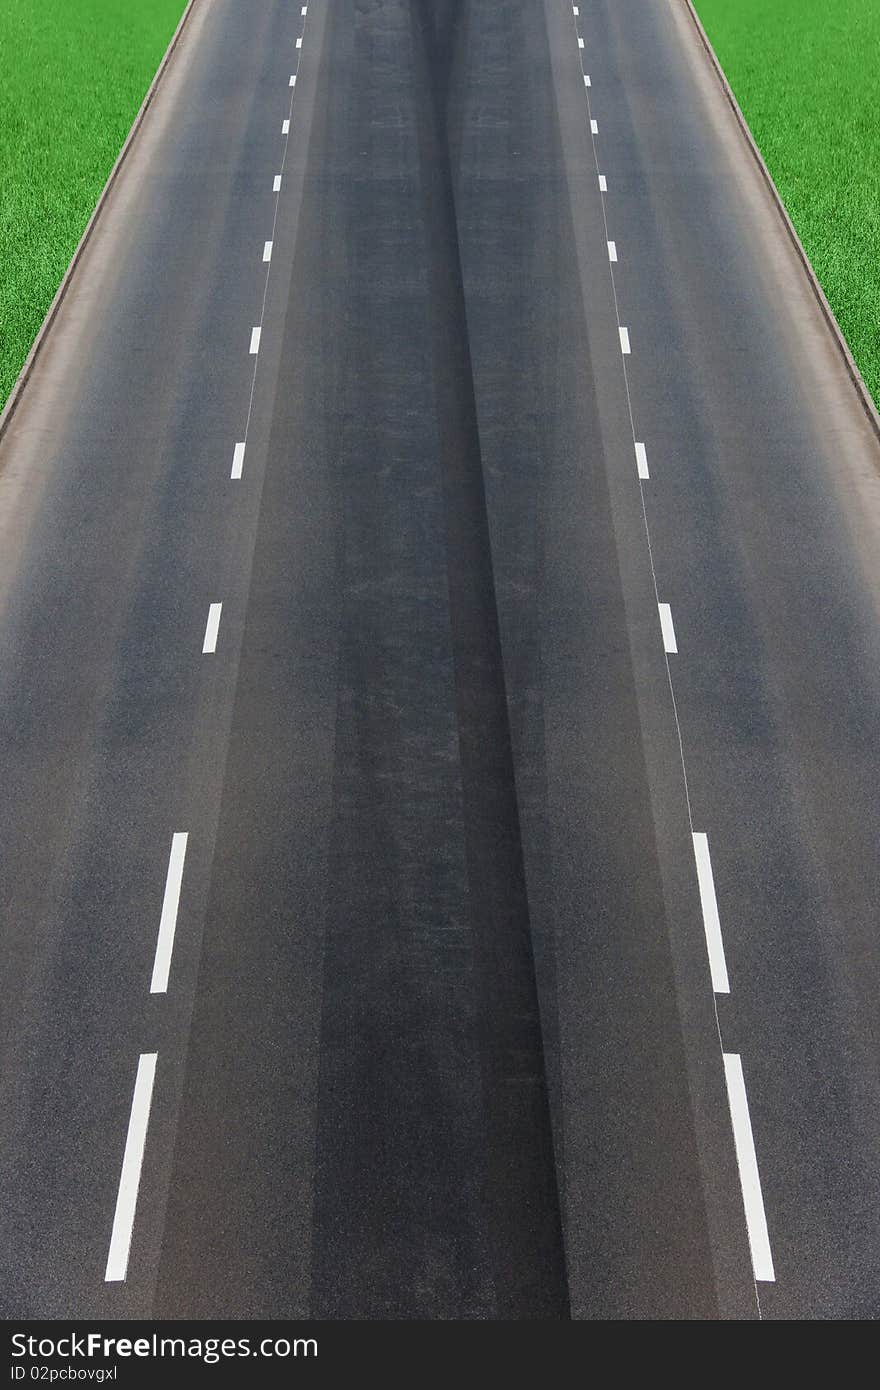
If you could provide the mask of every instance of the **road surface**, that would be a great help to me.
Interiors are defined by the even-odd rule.
[[[6,1317],[631,1318],[859,1317],[880,1313],[880,865],[880,447],[681,0],[460,0],[197,0],[0,443],[0,1280]]]

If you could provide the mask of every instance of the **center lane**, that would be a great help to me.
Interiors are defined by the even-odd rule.
[[[155,1308],[160,1316],[492,1317],[518,1300],[519,1316],[565,1316],[566,1305],[539,1271],[556,1238],[499,1262],[491,1211],[518,1190],[492,1162],[475,913],[483,886],[471,877],[456,664],[450,538],[467,521],[443,493],[444,434],[462,448],[462,396],[451,391],[438,323],[451,309],[441,264],[450,236],[437,202],[437,163],[424,167],[437,87],[449,94],[448,136],[531,936],[549,1111],[565,1238],[565,1295],[575,1316],[701,1316],[719,1311],[715,1246],[721,1229],[737,1285],[732,1304],[748,1316],[754,1305],[683,789],[662,774],[681,884],[661,870],[638,704],[666,678],[655,602],[642,603],[634,639],[652,674],[637,699],[630,639],[633,583],[624,595],[620,566],[645,565],[641,514],[623,523],[608,490],[609,456],[636,488],[632,437],[599,415],[595,385],[621,366],[594,166],[585,220],[593,319],[586,330],[568,168],[592,154],[576,48],[561,73],[542,13],[512,2],[465,6],[428,6],[413,37],[410,5],[339,5],[329,14],[296,261],[293,268],[189,1057]],[[703,1002],[689,1007],[690,1061],[683,1042],[678,993],[682,957]],[[518,948],[507,910],[496,920],[498,972],[510,971]],[[710,1076],[698,1139],[689,1082],[692,1060]],[[709,1221],[704,1190],[707,1156],[724,1195]],[[522,1078],[533,1084],[533,1043],[521,1054]],[[672,962],[673,927],[691,943]],[[565,160],[555,93],[566,113]]]
[[[509,918],[506,860],[474,859],[495,927],[469,877],[469,842],[509,833],[492,787],[503,784],[495,728],[485,730],[475,755],[477,810],[464,808],[454,626],[450,605],[449,555],[462,569],[462,610],[471,602],[468,546],[453,538],[474,523],[469,497],[451,489],[458,511],[448,520],[437,422],[435,313],[443,324],[452,307],[429,290],[425,272],[449,252],[447,227],[438,249],[425,222],[419,121],[435,119],[418,94],[422,55],[404,5],[352,24],[351,57],[344,16],[328,36],[327,122],[304,200],[314,236],[303,234],[288,315],[227,779],[160,1290],[160,1311],[170,1311],[188,1287],[190,1312],[224,1312],[242,1306],[230,1270],[261,1268],[258,1311],[358,1315],[560,1315],[566,1309],[558,1214],[545,1216],[529,1193],[555,1192],[541,1055],[536,1006],[525,1028],[518,1013],[527,956]],[[217,1167],[223,1214],[197,1189],[201,1173]],[[479,630],[460,634],[483,664],[485,643]],[[244,1184],[234,1180],[251,1151],[262,1156]],[[463,423],[453,396],[448,424],[457,440]],[[260,929],[240,939],[240,925],[256,914]],[[403,109],[409,118],[389,137],[387,122]],[[479,698],[489,667],[475,675]]]

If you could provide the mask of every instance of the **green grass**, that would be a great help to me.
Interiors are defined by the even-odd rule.
[[[185,6],[185,0],[0,0],[0,407],[5,402]]]
[[[695,0],[696,8],[873,398],[880,406],[880,0]]]

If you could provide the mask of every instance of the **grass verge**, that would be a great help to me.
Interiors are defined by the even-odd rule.
[[[4,405],[186,4],[184,0],[2,0],[0,7],[0,408]]]
[[[693,2],[875,403],[880,407],[880,120],[880,2],[873,0],[700,0]]]

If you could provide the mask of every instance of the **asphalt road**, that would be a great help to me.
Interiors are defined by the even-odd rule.
[[[0,1295],[5,1316],[424,1318],[871,1317],[880,1314],[880,867],[880,449],[680,0],[475,0],[272,0],[198,0],[0,445]]]

